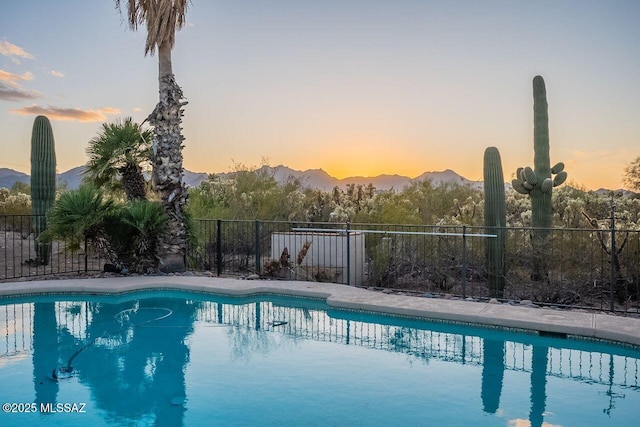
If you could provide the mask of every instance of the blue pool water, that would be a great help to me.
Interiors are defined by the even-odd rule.
[[[469,426],[637,426],[640,403],[640,351],[633,348],[442,323],[333,310],[321,301],[276,297],[230,298],[180,292],[156,292],[104,298],[46,297],[0,300],[0,402],[7,405],[0,414],[0,426],[54,425],[265,426],[421,426],[460,425]]]

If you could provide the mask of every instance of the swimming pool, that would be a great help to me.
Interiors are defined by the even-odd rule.
[[[492,329],[332,309],[322,300],[265,296],[238,298],[172,291],[138,292],[116,297],[47,296],[0,300],[0,402],[11,405],[0,414],[0,425],[189,425],[361,425],[365,426],[418,425],[533,426],[609,425],[614,426],[637,425],[637,409],[640,405],[640,351],[636,348]]]

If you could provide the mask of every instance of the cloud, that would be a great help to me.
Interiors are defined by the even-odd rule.
[[[21,75],[8,72],[0,69],[0,100],[11,101],[18,101],[28,99],[35,99],[41,97],[41,93],[34,91],[28,91],[21,86],[19,82],[26,81],[30,81],[34,79],[33,73],[27,72]]]
[[[135,112],[139,112],[143,111],[142,108],[138,107],[134,107],[133,110]]]
[[[109,114],[110,115],[120,114],[122,110],[111,107],[105,107],[94,110],[84,110],[73,108],[47,107],[43,107],[36,105],[31,105],[33,106],[10,110],[10,113],[24,115],[45,115],[50,119],[54,120],[71,121],[76,120],[80,122],[103,122],[107,120]]]
[[[11,73],[0,69],[0,81],[3,81],[11,83],[15,83],[19,81],[30,81],[34,79],[32,72],[26,72],[21,75]]]
[[[104,107],[98,110],[99,111],[105,114],[113,115],[120,114],[122,111],[120,109],[112,107]]]
[[[36,99],[42,96],[39,92],[33,91],[28,91],[24,89],[17,85],[6,84],[0,81],[0,100],[9,101],[19,101],[23,100]]]
[[[20,62],[18,58],[31,59],[36,58],[31,54],[27,52],[22,48],[11,43],[5,40],[0,40],[0,53],[5,56],[11,58],[14,63],[19,64]]]
[[[64,77],[64,74],[61,72],[56,70],[53,70],[49,71],[49,74],[55,77],[60,77],[60,78]]]

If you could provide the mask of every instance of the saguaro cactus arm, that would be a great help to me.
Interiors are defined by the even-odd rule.
[[[548,108],[545,83],[541,76],[536,76],[533,80],[534,108],[534,168],[528,167],[518,168],[511,185],[515,191],[532,196],[532,210],[537,209],[533,207],[534,200],[538,194],[550,197],[552,188],[563,184],[567,178],[567,173],[564,169],[564,163],[560,162],[552,167],[550,166],[549,149]],[[536,204],[540,204],[542,200],[537,200]]]

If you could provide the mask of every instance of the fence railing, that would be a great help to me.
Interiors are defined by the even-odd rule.
[[[64,242],[58,241],[52,242],[48,260],[39,260],[36,251],[37,246],[32,232],[34,224],[38,216],[30,215],[0,215],[0,280],[37,276],[78,273],[85,273],[91,271],[100,271],[105,261],[101,255],[88,244],[81,250],[70,251]]]
[[[500,231],[505,235],[505,266],[503,299],[516,301],[529,300],[538,304],[640,313],[638,302],[640,291],[640,232],[635,230],[553,229],[545,230],[543,277],[532,278],[535,261],[532,234],[539,230],[511,227],[487,232],[486,227],[417,225],[311,223],[264,221],[203,220],[196,220],[196,238],[189,250],[190,269],[208,270],[220,275],[257,275],[269,278],[342,283],[359,286],[413,291],[435,297],[467,297],[487,299],[492,296],[486,279],[485,258],[486,240],[494,238],[495,232]]]
[[[512,227],[488,231],[483,227],[458,226],[316,223],[199,219],[194,221],[194,236],[187,253],[188,269],[198,271],[210,271],[218,275],[256,275],[267,278],[342,283],[350,285],[417,292],[426,296],[487,299],[493,296],[487,280],[485,249],[487,241],[499,232],[505,239],[504,300],[515,301],[529,300],[537,304],[640,313],[640,230],[545,229],[543,276],[534,277],[535,258],[532,235],[539,230]],[[34,217],[29,215],[0,215],[0,280],[36,276],[100,271],[106,260],[90,245],[81,251],[69,251],[63,242],[53,242],[50,260],[45,264],[36,261],[36,246],[31,231]]]

